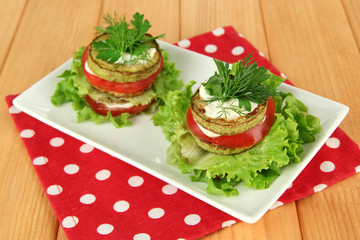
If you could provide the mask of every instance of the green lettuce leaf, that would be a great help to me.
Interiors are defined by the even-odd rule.
[[[262,85],[265,85],[273,89],[274,90],[276,90],[280,84],[284,81],[284,79],[274,74],[273,74],[268,70],[267,69],[267,74],[270,75],[266,80],[262,82]]]
[[[314,135],[320,132],[321,128],[319,119],[308,114],[307,107],[290,93],[280,93],[274,97],[276,104],[276,110],[274,124],[265,138],[249,150],[238,154],[230,155],[219,155],[208,152],[198,147],[194,139],[190,133],[186,125],[186,113],[190,104],[192,82],[187,85],[184,91],[177,91],[169,92],[163,99],[164,103],[152,118],[154,125],[161,126],[166,139],[170,141],[172,145],[168,148],[167,155],[167,159],[168,163],[177,165],[177,166],[183,174],[189,174],[192,181],[207,182],[207,192],[211,194],[230,196],[239,194],[236,187],[240,182],[251,188],[261,189],[268,188],[272,181],[278,177],[281,172],[281,168],[292,162],[297,162],[301,161],[300,155],[303,151],[302,144],[314,140]],[[272,88],[276,89],[284,79],[270,73],[270,78],[264,83]]]
[[[112,122],[116,128],[127,127],[131,125],[130,117],[133,115],[125,113],[115,117],[108,113],[106,117],[93,111],[84,98],[85,95],[90,95],[93,99],[98,100],[101,98],[106,98],[115,99],[115,97],[109,94],[105,94],[101,93],[89,84],[83,71],[81,62],[83,52],[86,47],[81,47],[74,54],[71,69],[65,71],[58,77],[63,79],[58,83],[55,91],[51,98],[51,102],[56,106],[59,106],[67,102],[72,102],[72,107],[77,113],[78,122],[89,120],[97,124],[105,122]],[[131,98],[125,98],[135,105],[141,104],[144,105],[150,102],[155,96],[156,102],[151,107],[143,113],[154,113],[156,106],[164,104],[163,98],[169,91],[173,91],[183,88],[183,82],[179,79],[180,71],[176,68],[175,64],[170,61],[168,54],[165,50],[161,50],[164,62],[163,68],[159,75],[156,78],[151,88],[141,95]]]
[[[196,83],[192,81],[185,86],[183,91],[179,90],[170,91],[163,96],[162,101],[162,105],[158,109],[157,113],[152,117],[153,124],[156,126],[161,126],[164,134],[167,140],[171,141],[177,139],[176,135],[175,130],[186,129],[186,121],[184,117],[188,108],[190,104],[190,99],[192,95],[191,87]],[[173,135],[175,138],[171,138]]]

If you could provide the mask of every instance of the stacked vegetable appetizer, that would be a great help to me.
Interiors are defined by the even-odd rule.
[[[154,37],[147,32],[151,26],[148,20],[144,20],[144,16],[136,12],[129,24],[124,17],[118,17],[115,12],[113,15],[107,14],[103,16],[108,27],[96,27],[97,35],[88,46],[80,48],[74,55],[72,69],[65,71],[60,77],[64,79],[59,83],[51,100],[54,105],[58,106],[68,101],[73,101],[73,108],[77,111],[79,122],[89,119],[97,123],[108,121],[113,122],[116,127],[130,126],[129,117],[146,110],[151,112],[161,101],[166,92],[182,88],[182,81],[178,80],[179,72],[175,65],[169,61],[168,54],[160,48],[156,40],[164,35]]]
[[[214,59],[218,71],[199,87],[194,94],[191,89],[194,82],[187,84],[184,91],[174,91],[169,93],[164,100],[167,104],[160,107],[153,119],[154,125],[161,126],[166,137],[171,143],[167,153],[167,159],[169,163],[176,164],[183,174],[190,174],[192,181],[207,182],[207,193],[229,196],[238,195],[237,184],[242,183],[249,187],[260,189],[267,188],[271,182],[279,176],[282,168],[292,162],[302,161],[299,155],[303,152],[302,144],[314,141],[314,135],[320,132],[321,128],[319,119],[309,114],[307,107],[290,93],[277,92],[277,87],[282,83],[283,79],[262,67],[258,67],[250,56],[233,64],[231,69],[228,64]]]
[[[187,115],[187,125],[197,144],[202,148],[210,152],[221,154],[233,154],[245,151],[263,139],[270,129],[273,123],[275,110],[275,102],[270,96],[275,94],[275,91],[265,85],[259,84],[269,78],[265,68],[258,68],[254,65],[248,66],[250,58],[248,57],[243,62],[236,64],[231,72],[228,63],[225,64],[215,59],[219,71],[206,82],[202,84],[191,99],[191,103]]]

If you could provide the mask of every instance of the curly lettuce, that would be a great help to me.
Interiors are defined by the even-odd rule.
[[[77,113],[78,122],[89,120],[97,124],[105,122],[112,122],[116,128],[126,127],[131,125],[130,117],[133,115],[126,113],[113,117],[109,111],[106,117],[97,113],[92,109],[84,98],[85,95],[89,95],[96,100],[98,91],[91,87],[87,80],[82,68],[82,57],[85,47],[81,47],[74,54],[71,69],[66,70],[58,77],[63,79],[58,83],[55,91],[51,98],[51,101],[55,106],[59,106],[67,102],[72,102],[72,107]],[[152,110],[157,106],[163,105],[164,101],[163,99],[168,92],[174,91],[183,88],[183,83],[179,78],[180,72],[176,67],[174,63],[170,61],[168,53],[164,50],[162,50],[162,54],[164,62],[162,70],[153,83],[152,88],[143,95],[128,99],[135,105],[141,104],[143,105],[147,104],[155,96],[156,102],[150,108],[148,111]]]
[[[191,86],[195,83],[191,82],[185,86],[185,90],[169,92],[163,100],[164,104],[152,118],[154,125],[161,126],[166,139],[172,143],[167,152],[167,159],[168,163],[177,165],[177,166],[183,174],[190,174],[191,181],[198,181],[207,183],[207,192],[211,194],[224,195],[228,197],[239,194],[236,185],[243,183],[250,188],[261,189],[268,188],[271,182],[275,180],[280,174],[281,168],[293,162],[297,162],[301,161],[300,155],[303,151],[302,144],[313,141],[315,135],[321,131],[321,127],[319,119],[309,114],[307,107],[290,93],[285,93],[281,92],[274,97],[276,104],[276,110],[274,124],[265,138],[249,150],[241,153],[230,155],[219,155],[208,152],[198,147],[194,139],[187,128],[185,117],[190,104],[190,99],[192,95]],[[269,72],[270,78],[263,83],[272,88],[276,89],[283,79]]]

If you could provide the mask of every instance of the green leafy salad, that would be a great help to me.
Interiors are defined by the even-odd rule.
[[[192,86],[196,83],[192,81],[187,84],[182,91],[178,90],[169,92],[164,99],[164,103],[152,118],[154,125],[161,126],[166,139],[172,143],[167,152],[167,162],[176,165],[183,174],[189,174],[192,181],[207,183],[207,192],[211,194],[231,196],[240,194],[236,187],[240,182],[251,188],[260,189],[268,188],[270,183],[280,175],[281,168],[291,163],[301,162],[300,154],[304,151],[302,144],[314,141],[314,135],[322,131],[319,119],[309,114],[307,107],[290,93],[279,92],[275,90],[284,80],[261,67],[245,64],[241,61],[232,65],[232,69],[228,69],[227,65],[215,60],[219,72],[214,74],[206,84],[215,99],[223,94],[232,81],[240,81],[241,77],[245,82],[254,79],[262,79],[257,83],[266,86],[267,90],[274,93],[272,98],[275,102],[275,115],[273,123],[267,135],[259,142],[247,150],[233,154],[218,154],[204,150],[197,143],[187,124],[186,116],[193,98]],[[244,99],[238,103],[248,109],[248,99],[242,98],[238,93],[237,98]],[[235,73],[240,77],[236,78],[232,74],[237,71],[243,71]],[[227,77],[231,74],[231,80]]]

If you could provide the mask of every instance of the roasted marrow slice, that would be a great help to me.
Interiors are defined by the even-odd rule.
[[[239,134],[250,129],[262,121],[265,115],[267,107],[267,101],[259,105],[249,114],[240,116],[236,119],[230,120],[222,118],[210,118],[206,116],[204,107],[208,104],[200,95],[198,89],[193,96],[191,100],[191,111],[197,123],[206,129],[221,135],[234,135]]]
[[[210,118],[205,113],[205,106],[209,103],[200,97],[198,90],[192,97],[189,110],[188,110],[186,119],[187,125],[197,145],[206,151],[221,155],[228,155],[242,152],[250,148],[260,141],[269,131],[273,123],[275,114],[275,103],[273,99],[269,99],[252,110],[249,114],[240,116],[235,119],[230,120],[222,118]]]
[[[160,68],[162,59],[161,54],[158,43],[153,39],[149,44],[149,48],[155,48],[155,53],[151,59],[145,59],[148,61],[142,61],[141,63],[129,64],[109,63],[97,58],[97,56],[99,53],[93,46],[93,44],[90,44],[89,54],[88,61],[89,68],[98,76],[109,81],[122,83],[125,82],[134,82],[142,80],[147,78],[154,74]],[[97,42],[106,40],[109,36],[103,33],[93,40],[93,42]],[[150,37],[152,35],[146,34]]]

